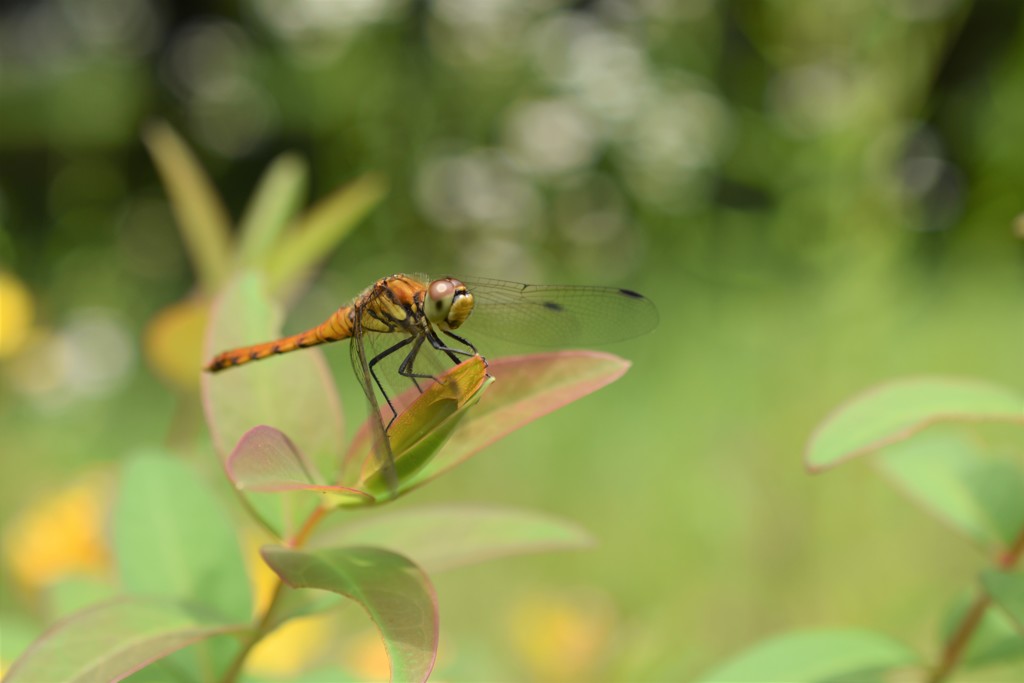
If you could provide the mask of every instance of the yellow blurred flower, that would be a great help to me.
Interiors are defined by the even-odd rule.
[[[354,636],[338,634],[336,610],[320,614],[290,620],[261,640],[247,658],[246,670],[256,675],[274,679],[293,677],[320,662],[329,661],[343,665],[359,680],[388,680],[390,672],[386,651],[378,632],[372,628]],[[259,547],[265,543],[265,538],[255,530],[246,539],[248,565],[254,592],[254,616],[258,619],[267,609],[279,582],[277,575],[268,567],[259,554]],[[339,655],[338,638],[344,638]],[[348,614],[357,614],[353,609]]]
[[[566,593],[536,594],[516,602],[509,615],[508,624],[512,644],[518,649],[534,680],[586,680],[592,678],[610,641],[613,625],[612,609],[607,599],[598,593]]]
[[[319,656],[329,645],[331,625],[329,621],[332,615],[328,613],[302,618],[292,619],[262,639],[248,656],[245,669],[255,674],[273,679],[291,677],[307,669],[311,660]],[[280,582],[277,576],[262,559],[258,550],[267,540],[262,533],[254,529],[246,537],[246,556],[254,594],[254,616],[257,620],[266,612]]]
[[[309,668],[312,661],[320,659],[332,642],[332,619],[336,618],[332,612],[319,614],[290,620],[261,640],[254,648],[246,660],[246,670],[256,675],[273,679],[282,679],[294,676]]]
[[[31,329],[34,317],[34,302],[30,291],[19,279],[8,273],[0,271],[0,358],[12,356],[23,347]]]
[[[253,528],[245,536],[244,546],[246,562],[253,589],[253,603],[254,617],[265,613],[269,606],[279,582],[278,577],[263,560],[259,552],[260,547],[266,542],[265,536]]]
[[[175,303],[161,310],[148,324],[144,336],[144,352],[149,365],[160,378],[177,388],[189,391],[197,389],[202,365],[202,343],[208,317],[208,302],[200,298],[192,298]]]
[[[28,588],[37,589],[51,584],[60,578],[76,574],[102,575],[107,572],[110,564],[109,551],[103,537],[103,526],[106,509],[106,484],[98,477],[92,476],[40,500],[8,524],[3,535],[3,555],[14,576]]]
[[[341,664],[359,680],[368,681],[387,681],[390,676],[390,666],[385,647],[379,632],[372,628],[358,634],[347,641],[343,649]]]

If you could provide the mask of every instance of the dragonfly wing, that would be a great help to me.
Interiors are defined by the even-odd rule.
[[[545,285],[530,285],[491,279],[462,280],[474,297],[475,305],[472,313],[460,332],[464,330],[466,335],[479,334],[520,344],[543,347],[550,347],[608,343],[638,336],[654,328],[658,321],[657,309],[649,299],[631,290],[600,287]]]
[[[355,374],[361,384],[369,406],[369,420],[373,433],[373,450],[377,466],[392,494],[396,493],[398,485],[394,462],[394,458],[381,413],[369,365],[373,357],[368,357],[365,345],[367,332],[363,330],[361,323],[362,313],[361,306],[357,306],[355,312],[352,337],[350,343],[350,354]]]
[[[350,352],[353,368],[367,398],[374,440],[373,451],[377,466],[392,493],[396,493],[398,485],[394,446],[389,429],[393,419],[405,411],[420,394],[417,388],[424,390],[463,357],[456,355],[454,360],[440,350],[434,348],[428,339],[400,331],[384,332],[365,328],[362,324],[363,312],[372,307],[377,295],[367,297],[356,305]]]

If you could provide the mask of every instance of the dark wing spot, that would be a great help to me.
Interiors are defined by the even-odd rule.
[[[250,360],[256,360],[260,358],[259,353],[258,351],[253,351],[249,353]]]
[[[564,310],[563,306],[555,302],[547,301],[542,303],[543,306],[549,310],[559,312]]]
[[[280,353],[280,345],[278,344],[274,344],[271,349],[271,354],[275,354]]]
[[[626,289],[619,289],[619,292],[624,295],[632,298],[643,299],[644,296],[632,290]]]

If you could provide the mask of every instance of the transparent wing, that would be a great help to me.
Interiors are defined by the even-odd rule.
[[[386,427],[379,406],[377,390],[373,381],[369,364],[375,356],[368,353],[365,345],[367,333],[361,327],[362,309],[364,302],[355,304],[355,318],[350,345],[350,354],[355,374],[362,387],[369,406],[369,420],[373,429],[373,451],[378,468],[382,473],[392,494],[397,492],[397,477],[391,445],[386,433]]]
[[[609,343],[641,335],[655,328],[659,318],[657,310],[649,299],[631,290],[588,286],[530,285],[491,279],[474,278],[462,280],[474,297],[475,304],[472,314],[457,332],[467,336],[479,334],[520,344],[543,347],[552,347]]]
[[[395,456],[388,430],[392,420],[406,409],[419,394],[414,388],[425,389],[447,370],[465,358],[461,356],[450,357],[442,351],[434,348],[425,337],[414,337],[405,332],[384,333],[365,329],[361,326],[362,311],[373,304],[374,298],[368,297],[356,304],[355,321],[350,347],[350,352],[353,369],[366,395],[374,433],[373,455],[392,493],[397,492],[398,480],[394,462]],[[404,364],[407,375],[400,373]]]
[[[363,350],[366,356],[370,381],[369,386],[375,390],[375,394],[385,427],[397,411],[399,413],[407,407],[407,401],[398,400],[418,383],[424,389],[436,378],[452,367],[455,363],[425,340],[416,347],[414,339],[405,333],[384,333],[365,331],[361,334]],[[415,356],[409,360],[408,373],[425,376],[414,379],[401,374],[400,369],[411,353]],[[360,373],[361,361],[353,355],[353,367]],[[445,338],[443,342],[454,345],[454,341]]]

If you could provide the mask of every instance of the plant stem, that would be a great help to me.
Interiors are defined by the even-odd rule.
[[[939,664],[927,679],[929,683],[941,683],[951,674],[962,656],[984,614],[991,602],[991,597],[983,590],[976,598],[945,647]],[[1024,554],[1024,529],[1022,529],[1008,551],[1003,556],[999,558],[996,564],[1000,569],[1007,570],[1013,568]]]
[[[323,517],[327,513],[328,508],[319,505],[309,516],[299,530],[292,539],[289,545],[294,548],[301,547],[305,542],[315,526]]]
[[[235,683],[243,668],[246,659],[251,650],[266,634],[269,630],[272,614],[283,591],[284,583],[278,578],[272,597],[258,623],[244,642],[242,647],[221,679],[221,683]]]
[[[967,646],[975,629],[980,622],[991,600],[987,593],[980,593],[973,603],[944,649],[939,665],[928,678],[928,683],[941,683],[952,672]]]
[[[268,604],[260,618],[222,678],[220,683],[235,683],[244,666],[247,657],[253,648],[272,628],[272,616],[283,592],[284,583],[278,578],[273,593]],[[302,546],[315,526],[324,516],[328,512],[328,508],[319,505],[307,518],[299,530],[287,544],[291,547],[296,548]]]

